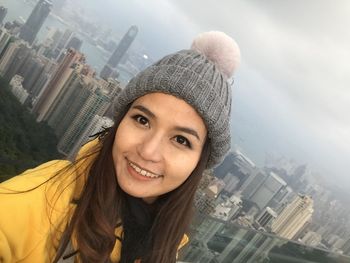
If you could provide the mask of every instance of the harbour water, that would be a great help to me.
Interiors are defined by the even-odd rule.
[[[23,22],[25,22],[28,17],[33,9],[35,5],[36,1],[24,0],[0,0],[0,6],[7,7],[8,11],[6,16],[4,22],[16,20]],[[95,45],[91,44],[89,40],[83,35],[76,32],[77,36],[83,40],[83,44],[81,50],[86,56],[87,62],[99,73],[102,68],[106,64],[107,60],[105,53],[97,48]],[[38,34],[37,39],[40,42],[44,40],[47,35],[50,28],[56,28],[62,30],[69,28],[69,25],[67,24],[61,19],[54,14],[50,14]]]

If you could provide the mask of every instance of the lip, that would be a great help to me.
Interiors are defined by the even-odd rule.
[[[158,179],[160,179],[162,176],[156,178],[152,178],[144,176],[143,176],[138,173],[131,167],[129,163],[132,162],[125,158],[126,162],[127,168],[128,171],[131,176],[138,180],[145,181],[150,181]],[[147,171],[151,173],[154,173],[150,171],[139,166],[140,165],[134,164],[140,167],[142,169]]]

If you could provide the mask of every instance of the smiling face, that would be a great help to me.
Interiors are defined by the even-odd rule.
[[[115,137],[112,154],[115,166],[118,183],[123,190],[130,195],[136,197],[143,198],[146,202],[151,203],[159,196],[175,189],[183,183],[190,175],[195,168],[200,158],[203,147],[206,139],[207,131],[204,123],[202,119],[192,107],[184,101],[171,95],[159,93],[151,93],[137,99],[131,106],[119,125]]]

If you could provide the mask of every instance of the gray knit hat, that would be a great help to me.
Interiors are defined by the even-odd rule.
[[[201,33],[194,41],[190,50],[183,50],[167,56],[163,58],[134,77],[121,92],[116,99],[115,110],[119,111],[138,98],[149,93],[160,92],[172,95],[182,99],[196,109],[206,124],[210,141],[210,155],[207,168],[211,168],[220,163],[230,148],[230,127],[231,97],[231,88],[226,79],[231,77],[239,62],[240,56],[239,48],[232,38],[221,32],[214,32]]]

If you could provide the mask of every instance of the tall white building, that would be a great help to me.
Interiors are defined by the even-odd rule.
[[[10,40],[11,36],[7,31],[5,28],[0,28],[0,54],[2,53]]]
[[[27,91],[23,88],[22,83],[24,78],[18,75],[15,75],[11,80],[9,84],[10,84],[11,91],[12,93],[18,100],[21,104],[24,104],[29,95]]]
[[[298,232],[305,224],[307,222],[311,219],[313,212],[313,201],[310,196],[302,195],[298,195],[291,203],[287,205],[273,222],[271,228],[272,232],[282,237],[289,239],[293,239]]]
[[[13,58],[20,46],[20,41],[16,41],[10,43],[4,52],[4,53],[1,58],[0,63],[0,74],[3,76]]]
[[[73,158],[79,150],[81,146],[85,143],[90,140],[90,136],[102,131],[105,127],[106,128],[113,126],[114,122],[110,119],[106,117],[102,117],[98,115],[95,115],[92,120],[90,124],[87,127],[79,139],[75,142],[74,146],[70,152],[68,156],[69,159],[73,159]]]

